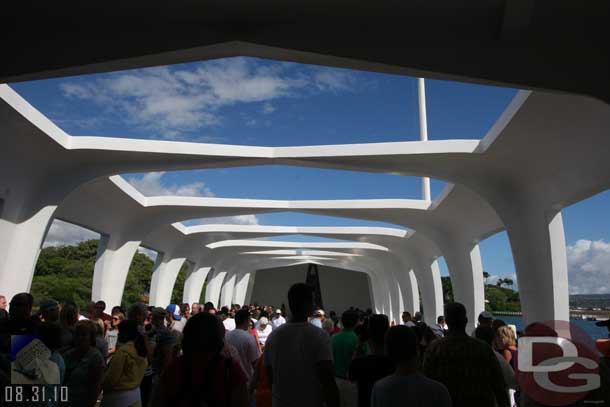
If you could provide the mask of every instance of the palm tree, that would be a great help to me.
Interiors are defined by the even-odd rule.
[[[505,280],[501,278],[496,282],[496,286],[499,287],[501,287],[505,282]]]
[[[505,284],[512,287],[514,283],[513,284],[513,280],[509,278],[505,278],[503,282]]]
[[[485,282],[485,284],[487,284],[487,280],[490,276],[490,274],[488,272],[484,271],[483,270],[483,275]]]

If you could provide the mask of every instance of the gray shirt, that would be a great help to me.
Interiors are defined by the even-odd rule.
[[[427,378],[418,373],[406,376],[400,375],[392,375],[377,381],[373,387],[371,399],[371,407],[451,407],[452,404],[450,395],[447,389],[443,384]]]

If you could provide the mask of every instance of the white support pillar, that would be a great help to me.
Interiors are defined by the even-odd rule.
[[[250,272],[250,276],[248,280],[248,283],[246,291],[246,295],[244,300],[242,304],[241,302],[240,305],[249,304],[251,303],[253,289],[254,287],[256,274],[256,270]]]
[[[410,270],[408,276],[411,288],[410,294],[412,299],[413,307],[413,312],[415,313],[420,312],[420,297],[418,284],[416,276],[413,270]]]
[[[569,321],[569,300],[567,258],[562,216],[560,212],[550,213],[540,210],[531,209],[521,211],[510,219],[504,219],[511,244],[516,270],[524,323],[558,320],[563,321]]]
[[[413,286],[409,270],[401,270],[396,272],[396,276],[399,284],[402,297],[402,301],[403,305],[402,307],[397,315],[398,320],[395,322],[400,323],[401,316],[403,311],[407,311],[412,314],[416,313],[416,308],[419,309],[419,293],[416,292],[417,288],[417,285]],[[417,296],[417,302],[416,304],[415,298]]]
[[[400,312],[395,314],[397,318],[395,322],[400,323],[401,313],[405,308],[404,298],[404,294],[402,291],[401,286],[402,285],[398,284],[398,290],[399,294],[398,301],[398,307],[397,307],[399,311]]]
[[[466,307],[468,319],[467,332],[474,330],[478,316],[485,309],[484,304],[484,284],[482,263],[478,243],[469,247],[463,245],[455,244],[450,247],[443,247],[442,250],[450,273],[454,297],[455,301],[461,303]]]
[[[428,141],[427,122],[426,102],[425,87],[425,83],[424,78],[418,78],[418,91],[419,113],[420,137],[420,141]],[[430,177],[422,177],[422,199],[431,202],[430,181]]]
[[[371,302],[371,308],[373,309],[374,313],[378,314],[381,313],[379,306],[378,308],[378,303],[377,296],[379,295],[376,290],[377,290],[377,286],[373,284],[373,280],[374,278],[373,276],[369,274],[367,279],[369,287],[370,298]]]
[[[225,279],[222,285],[220,299],[220,306],[229,306],[230,308],[233,299],[233,295],[236,281],[236,276],[234,272],[231,272]]]
[[[126,240],[119,234],[108,235],[102,234],[99,242],[96,262],[94,269],[92,291],[92,301],[102,300],[106,302],[108,310],[115,306],[120,306],[129,269],[135,254],[141,242],[140,241]]]
[[[444,315],[444,303],[440,271],[437,260],[433,260],[428,266],[418,265],[413,271],[417,281],[419,290],[421,294],[421,299],[423,310],[424,321],[429,325],[435,324],[437,316]]]
[[[236,281],[232,302],[235,304],[244,305],[246,301],[248,287],[250,280],[251,272],[245,272],[237,276]]]
[[[399,283],[397,279],[394,274],[393,270],[389,270],[382,274],[385,284],[387,287],[387,297],[389,301],[388,306],[386,313],[391,321],[399,322],[401,313],[400,304],[401,294],[399,288]]]
[[[388,315],[390,318],[391,306],[391,296],[389,293],[389,289],[385,278],[377,274],[371,274],[370,277],[373,288],[375,300],[375,304],[373,306],[376,312]]]
[[[56,206],[44,207],[28,219],[20,223],[16,223],[0,218],[0,293],[6,297],[8,302],[16,294],[22,292],[29,292],[33,277],[36,264],[46,232],[51,222]]]
[[[215,269],[213,274],[208,283],[205,295],[206,302],[212,302],[216,308],[220,301],[220,293],[223,281],[226,275],[226,271],[222,271],[219,269]]]
[[[185,280],[183,292],[183,297],[182,301],[189,304],[198,303],[201,295],[206,278],[212,267],[205,266],[201,266],[198,264],[191,268]]]
[[[172,292],[174,287],[177,276],[186,258],[174,258],[167,254],[163,254],[162,260],[157,262],[157,266],[153,271],[153,275],[151,281],[149,304],[151,305],[165,308],[166,306],[170,304]]]

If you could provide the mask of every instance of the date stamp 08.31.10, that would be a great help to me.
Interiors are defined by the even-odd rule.
[[[6,405],[25,406],[29,406],[42,405],[40,403],[64,403],[69,401],[68,386],[52,385],[8,385],[3,389],[2,402],[7,403]]]

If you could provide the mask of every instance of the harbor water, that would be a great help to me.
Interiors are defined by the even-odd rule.
[[[606,327],[599,327],[595,325],[596,321],[591,321],[580,319],[571,319],[570,322],[583,330],[594,340],[601,339],[608,339],[608,335],[609,333]],[[499,315],[494,318],[502,320],[508,324],[512,324],[516,326],[518,332],[523,331],[524,327],[522,317],[518,316],[505,316]]]

